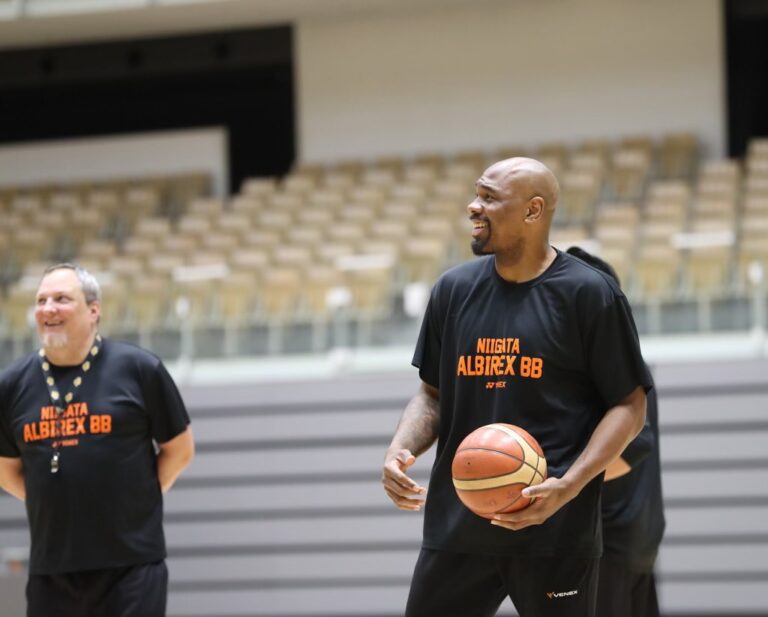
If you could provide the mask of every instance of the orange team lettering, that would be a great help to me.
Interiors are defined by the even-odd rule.
[[[519,338],[479,338],[477,341],[477,354],[519,354],[520,350]]]
[[[489,356],[477,355],[475,356],[460,356],[458,361],[457,372],[458,376],[490,376],[515,375],[515,369],[514,367],[517,356]]]
[[[543,370],[543,362],[541,358],[522,356],[520,363],[520,376],[525,377],[529,377],[533,379],[538,379],[542,376]]]
[[[108,415],[92,415],[90,418],[90,431],[92,434],[107,433],[111,433],[112,428],[111,423],[112,418]]]
[[[97,415],[89,416],[90,423],[86,424],[87,408],[73,411],[73,414],[86,414],[72,417],[63,417],[59,419],[44,419],[38,422],[27,423],[23,427],[23,438],[25,443],[52,438],[77,436],[78,435],[112,433],[112,417],[108,415]]]
[[[75,402],[68,405],[65,411],[61,414],[61,418],[67,418],[85,416],[89,415],[87,403],[84,402],[80,403]],[[53,406],[45,406],[41,408],[41,420],[55,420],[60,419],[56,412],[56,408]]]
[[[501,389],[506,387],[506,382],[504,381],[490,381],[486,383],[486,389]]]

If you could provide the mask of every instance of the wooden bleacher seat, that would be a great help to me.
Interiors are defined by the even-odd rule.
[[[378,217],[377,206],[365,203],[358,203],[352,202],[339,210],[337,215],[340,222],[357,224],[367,229],[374,224]]]
[[[687,256],[684,262],[683,280],[688,293],[697,297],[714,298],[724,297],[731,281],[731,274],[733,246],[713,246],[692,248],[687,251]]]
[[[385,220],[402,221],[408,221],[419,215],[422,210],[421,204],[415,201],[403,200],[390,200],[383,204],[379,213],[379,221],[372,227],[375,228],[381,222]]]
[[[163,238],[159,243],[158,250],[162,253],[179,256],[183,263],[188,263],[190,258],[195,252],[199,250],[199,238],[193,235],[189,235],[177,233]]]
[[[235,328],[249,324],[253,318],[259,282],[255,272],[248,270],[234,270],[220,280],[216,299],[217,311],[226,327]]]
[[[235,196],[230,200],[228,209],[225,210],[219,218],[219,221],[230,214],[235,214],[244,216],[250,220],[255,219],[256,215],[261,212],[267,207],[263,198],[255,196],[241,194]]]
[[[312,174],[300,172],[293,172],[284,178],[280,185],[280,191],[285,194],[303,197],[315,190],[317,187],[316,175]]]
[[[252,276],[261,278],[261,274],[270,266],[270,251],[268,247],[254,247],[252,248],[241,248],[234,251],[229,254],[229,264],[233,272],[243,272],[248,273]]]
[[[34,330],[34,310],[35,294],[42,272],[40,271],[38,277],[22,279],[10,286],[5,298],[4,311],[7,330],[12,338],[24,338],[30,335]]]
[[[278,245],[282,242],[282,236],[281,232],[276,230],[250,229],[245,232],[241,237],[241,247],[244,248],[262,250],[268,250]]]
[[[304,266],[304,283],[302,295],[301,306],[304,311],[303,317],[312,321],[326,321],[331,318],[334,308],[329,296],[332,291],[345,285],[345,276],[339,269],[330,265],[320,265],[309,263]]]
[[[625,147],[616,151],[613,155],[610,177],[610,183],[612,199],[623,201],[639,201],[643,196],[650,172],[652,160],[650,155],[644,148],[629,148]]]
[[[559,219],[569,222],[588,222],[592,219],[602,188],[602,172],[588,169],[572,170],[563,173],[560,184],[561,191],[557,215]]]
[[[697,168],[700,155],[700,146],[698,138],[695,134],[684,133],[671,133],[663,136],[658,153],[658,162],[660,176],[667,179],[688,178],[692,177]]]
[[[331,191],[337,194],[342,194],[356,185],[361,171],[360,167],[356,166],[352,168],[347,169],[343,168],[338,168],[328,171],[323,175],[322,184],[325,190]]]
[[[136,222],[134,229],[134,236],[149,239],[158,242],[163,239],[168,237],[172,234],[171,221],[165,217],[156,216],[154,217],[142,218]]]
[[[349,203],[354,203],[367,206],[373,209],[377,209],[388,199],[390,191],[391,185],[368,184],[353,187],[347,191],[344,207]]]
[[[163,327],[167,320],[170,309],[170,276],[163,274],[162,276],[146,274],[133,280],[130,291],[126,296],[126,312],[131,324],[141,333],[147,334]]]
[[[267,198],[274,194],[277,189],[277,182],[275,178],[248,178],[242,182],[240,189],[240,194],[250,197],[256,197]]]
[[[287,230],[285,238],[289,244],[308,248],[312,251],[318,246],[324,242],[324,231],[322,227],[314,226],[299,226]]]
[[[171,280],[174,269],[185,264],[185,257],[177,252],[155,252],[147,257],[146,262],[146,270],[149,276],[165,279],[167,281]]]
[[[118,248],[115,242],[109,240],[97,238],[92,238],[87,240],[82,244],[78,253],[78,258],[89,259],[95,259],[106,263],[118,253]]]
[[[663,244],[641,244],[638,251],[637,260],[634,266],[631,290],[635,292],[636,297],[647,299],[660,299],[672,296],[677,290],[681,257],[680,251],[669,243]]]
[[[214,223],[218,220],[218,215],[212,218],[209,216],[189,212],[181,217],[177,222],[176,229],[177,233],[185,236],[194,238],[198,243],[202,242],[202,239],[210,233],[214,227]]]
[[[267,323],[283,323],[291,320],[297,313],[301,296],[303,282],[302,271],[301,267],[270,267],[263,272],[261,292],[258,300],[261,314]]]
[[[400,263],[405,273],[405,280],[410,283],[415,282],[433,283],[444,268],[448,254],[448,248],[445,238],[421,237],[410,237],[403,242]]]
[[[215,278],[196,278],[180,279],[174,276],[173,289],[171,297],[171,313],[176,314],[182,306],[183,313],[177,316],[182,327],[190,327],[194,328],[205,327],[213,323],[215,299],[219,292],[219,280]]]
[[[156,242],[152,239],[141,237],[130,237],[123,243],[122,250],[122,254],[138,259],[144,264],[146,264],[150,256],[154,254],[158,248]]]
[[[313,249],[313,254],[319,264],[335,265],[339,258],[346,257],[355,254],[356,250],[356,244],[347,242],[345,243],[333,242],[335,243],[323,243],[316,245]]]
[[[296,217],[297,224],[303,227],[307,227],[323,231],[329,227],[335,220],[335,215],[333,211],[324,209],[316,208],[309,206],[297,212]]]
[[[346,243],[357,244],[367,236],[366,230],[362,225],[354,223],[340,223],[329,226],[325,231],[328,241]]]
[[[276,209],[268,209],[256,215],[254,222],[254,227],[258,229],[268,230],[271,232],[278,233],[282,237],[288,229],[292,227],[294,223],[293,215],[288,211]]]
[[[224,212],[225,206],[224,200],[216,198],[206,197],[199,197],[191,200],[187,206],[186,211],[186,215],[205,218],[212,222],[214,221]]]
[[[312,262],[312,248],[298,245],[282,244],[273,248],[270,254],[270,258],[272,263],[279,268],[286,267],[293,267],[304,268]]]
[[[245,214],[240,211],[232,211],[222,214],[215,222],[215,229],[217,232],[237,237],[239,242],[243,240],[246,234],[255,229],[254,219],[259,215],[254,213],[254,218],[250,218],[249,215]]]

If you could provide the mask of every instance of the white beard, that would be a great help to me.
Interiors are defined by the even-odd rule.
[[[59,333],[46,333],[42,335],[42,344],[44,348],[61,348],[66,347],[69,341],[66,333],[61,332]]]

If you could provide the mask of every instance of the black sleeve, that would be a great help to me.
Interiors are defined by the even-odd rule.
[[[166,442],[183,432],[189,424],[190,420],[185,405],[177,388],[166,368],[158,359],[156,364],[143,381],[144,398],[147,412],[150,418],[152,437],[159,443]]]
[[[653,449],[655,444],[655,440],[648,417],[646,417],[646,421],[640,433],[635,438],[625,449],[621,456],[629,465],[633,468],[643,461],[649,455]]]
[[[438,285],[434,286],[425,312],[412,361],[412,365],[418,368],[421,380],[429,385],[439,389],[439,374],[442,338],[442,324],[439,316],[440,312],[439,308]]]
[[[8,420],[8,411],[6,407],[8,399],[4,388],[0,385],[0,456],[11,458],[18,458],[20,453],[13,437],[13,433]]]
[[[647,407],[646,420],[643,428],[641,432],[627,447],[622,455],[626,462],[633,468],[644,460],[654,449],[659,447],[658,440],[658,406],[657,393],[655,387],[647,394]]]
[[[641,354],[637,332],[628,302],[623,295],[619,295],[597,313],[590,328],[586,346],[588,356],[587,360],[591,373],[604,402],[606,410],[616,405],[640,385],[647,391],[652,388],[652,380]]]

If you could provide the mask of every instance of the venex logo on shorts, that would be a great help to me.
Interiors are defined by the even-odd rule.
[[[571,591],[559,592],[547,592],[546,594],[549,600],[577,595],[579,590],[569,590]]]

